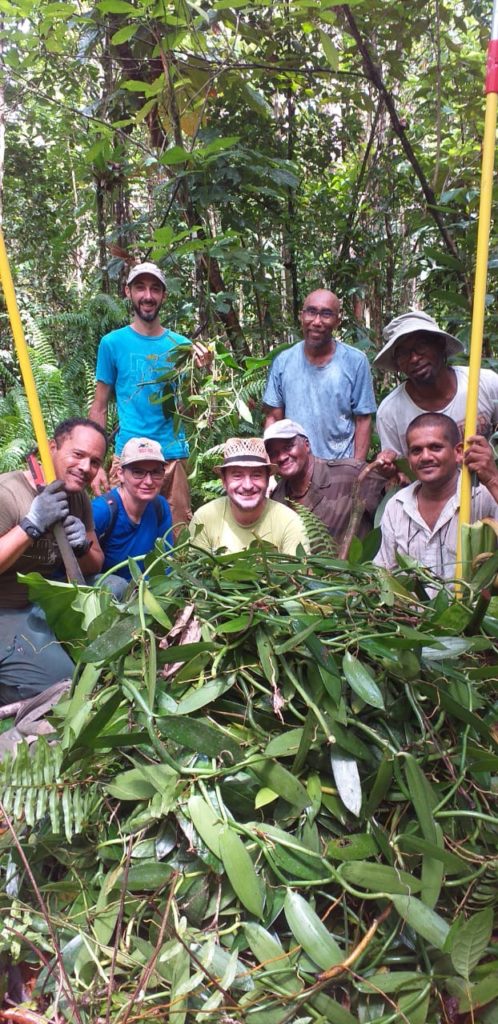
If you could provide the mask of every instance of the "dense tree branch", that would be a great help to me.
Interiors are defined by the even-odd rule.
[[[367,44],[361,34],[355,19],[348,5],[341,5],[340,9],[343,13],[362,59],[366,75],[382,96],[386,107],[388,111],[393,129],[400,141],[404,151],[418,179],[427,202],[427,207],[437,226],[446,247],[453,257],[460,259],[456,243],[447,228],[439,211],[435,194],[426,177],[415,152],[406,134],[406,128],[398,116],[393,97],[385,84],[380,71],[372,58]],[[465,274],[460,272],[460,278],[470,304],[472,300],[472,294],[469,282]]]

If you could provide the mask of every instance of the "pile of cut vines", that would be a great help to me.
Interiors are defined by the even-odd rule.
[[[36,978],[31,1006],[42,1020],[98,1024],[164,1021],[174,1024],[313,1024],[498,1022],[498,952],[493,929],[498,877],[496,788],[498,749],[496,714],[498,617],[493,600],[477,626],[473,599],[456,605],[442,590],[429,604],[419,602],[420,582],[412,572],[395,579],[367,564],[312,557],[306,565],[264,547],[214,559],[185,546],[169,576],[157,556],[129,602],[118,608],[97,592],[32,580],[32,588],[62,636],[71,637],[78,668],[74,690],[55,710],[56,745],[43,738],[1,766],[2,833],[0,837],[0,962],[29,965]]]

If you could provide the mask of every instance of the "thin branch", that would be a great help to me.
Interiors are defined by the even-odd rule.
[[[53,927],[49,912],[41,893],[11,820],[1,800],[0,801],[0,810],[4,818],[27,875],[31,884],[49,932],[60,973],[61,983],[65,991],[66,997],[72,1008],[75,1019],[79,1024],[83,1023],[62,956],[56,933]]]
[[[163,914],[156,944],[153,952],[147,964],[144,968],[131,999],[126,1008],[125,1014],[120,1024],[127,1024],[132,1010],[137,1000],[145,991],[151,976],[153,973],[157,959],[161,950],[170,912],[172,902],[174,894],[178,873],[176,872],[172,874],[170,889]],[[119,1019],[119,1013],[115,1019]]]
[[[428,205],[427,207],[437,226],[445,245],[449,252],[455,259],[460,260],[458,251],[455,241],[445,225],[438,207],[436,196],[428,181],[415,152],[406,134],[406,128],[401,121],[398,115],[393,97],[384,83],[381,72],[373,60],[366,42],[362,36],[352,13],[348,5],[342,5],[338,8],[343,14],[361,55],[367,77],[374,85],[382,96],[389,114],[393,129],[400,141],[404,151],[419,181]],[[472,294],[470,284],[465,274],[460,272],[460,277],[470,305],[472,301]]]
[[[128,845],[121,887],[120,900],[116,925],[112,958],[110,968],[108,991],[105,1024],[110,1024],[112,1007],[112,998],[114,987],[114,978],[123,923],[129,871],[131,863],[131,858],[133,846],[133,837],[129,836]]]

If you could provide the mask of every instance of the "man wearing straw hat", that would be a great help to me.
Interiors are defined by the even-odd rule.
[[[223,481],[226,495],[202,506],[194,515],[189,527],[193,544],[213,553],[221,548],[235,553],[246,548],[255,540],[263,540],[272,544],[282,553],[295,555],[300,545],[307,551],[309,547],[305,528],[300,518],[295,512],[278,502],[273,502],[266,497],[270,475],[277,468],[270,462],[263,439],[258,438],[229,438],[224,447],[224,459],[222,464],[215,467],[215,472]]]
[[[448,357],[462,352],[464,347],[461,341],[439,328],[435,320],[423,311],[411,311],[395,318],[384,329],[383,336],[386,343],[373,362],[373,366],[381,370],[403,373],[407,379],[397,387],[381,402],[377,414],[377,427],[382,449],[391,449],[402,455],[407,455],[406,431],[414,418],[426,412],[437,412],[447,415],[456,422],[462,437],[465,420],[469,371],[467,366],[448,366]],[[498,374],[489,369],[482,369],[480,373],[478,404],[477,434],[490,438],[498,422]]]

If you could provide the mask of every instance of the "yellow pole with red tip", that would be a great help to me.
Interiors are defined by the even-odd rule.
[[[491,33],[488,50],[485,88],[486,98],[485,118],[482,157],[481,184],[471,333],[468,388],[464,439],[475,434],[477,425],[479,382],[482,354],[482,344],[484,324],[489,245],[495,154],[498,94],[498,0],[494,0]],[[461,579],[463,574],[461,526],[471,522],[471,473],[464,464],[462,471],[456,570],[457,578]],[[457,596],[462,597],[461,585],[456,588]]]

